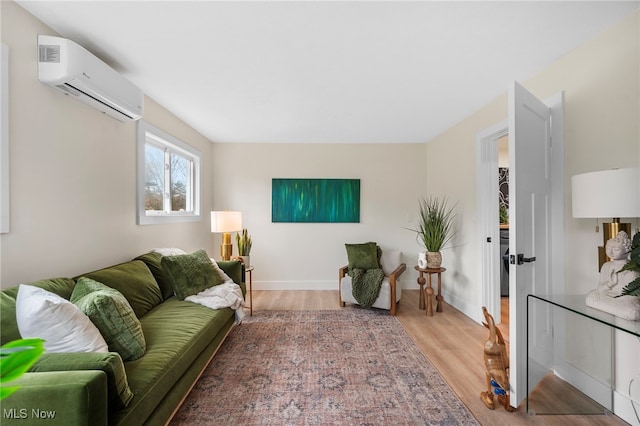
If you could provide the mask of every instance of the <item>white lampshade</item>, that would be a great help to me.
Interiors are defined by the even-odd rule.
[[[624,168],[586,173],[572,176],[572,210],[574,218],[633,218],[640,217],[640,168]]]
[[[228,233],[242,230],[242,213],[238,211],[211,211],[211,232],[216,233]]]

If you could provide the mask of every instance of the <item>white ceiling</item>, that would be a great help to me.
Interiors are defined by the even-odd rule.
[[[639,7],[640,1],[536,2],[434,1],[338,2],[153,1],[100,2],[21,1],[17,2],[60,34],[81,44],[126,76],[148,95],[214,142],[353,143],[425,143],[505,92],[511,80],[525,81],[571,50],[600,33]]]

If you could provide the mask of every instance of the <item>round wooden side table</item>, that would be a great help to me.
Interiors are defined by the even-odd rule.
[[[423,291],[423,287],[426,281],[427,287],[425,290],[426,294],[426,316],[433,316],[433,300],[434,290],[432,287],[431,274],[437,274],[438,282],[438,290],[436,298],[436,312],[443,312],[443,297],[441,293],[441,274],[447,269],[442,267],[438,268],[421,268],[415,265],[415,269],[420,273],[417,281],[420,286],[419,307],[421,309],[425,309],[425,295]],[[424,274],[426,274],[426,279],[425,281]]]

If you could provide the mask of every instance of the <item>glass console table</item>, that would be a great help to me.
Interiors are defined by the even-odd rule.
[[[638,372],[638,338],[640,334],[640,322],[629,321],[586,306],[584,295],[559,295],[545,296],[528,294],[527,302],[527,413],[532,414],[609,414],[618,411],[618,406],[634,407],[636,411],[640,405],[637,395],[633,400],[626,390],[632,379]]]

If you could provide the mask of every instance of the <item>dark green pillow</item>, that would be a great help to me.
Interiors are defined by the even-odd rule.
[[[179,300],[183,300],[190,295],[194,295],[208,288],[224,283],[224,279],[217,271],[210,259],[205,250],[200,250],[191,254],[168,256],[163,256],[161,260],[162,268],[169,280],[176,296]]]
[[[375,269],[380,268],[378,260],[378,254],[376,242],[367,242],[369,243],[353,244],[345,244],[348,260],[349,269]]]
[[[143,261],[147,266],[156,280],[160,289],[164,300],[168,299],[174,295],[174,292],[169,280],[163,270],[161,264],[162,254],[153,251],[139,256],[134,259]]]
[[[153,275],[145,263],[140,260],[134,260],[80,275],[104,284],[107,286],[115,289],[122,293],[132,307],[137,318],[142,318],[145,314],[156,306],[163,302],[163,298],[160,289]],[[77,280],[81,276],[74,278]]]
[[[87,315],[91,321],[98,329],[107,343],[110,351],[119,353],[124,361],[132,361],[142,357],[146,349],[146,344],[141,324],[127,300],[120,292],[103,284],[82,276],[78,281],[71,296],[71,302]]]

